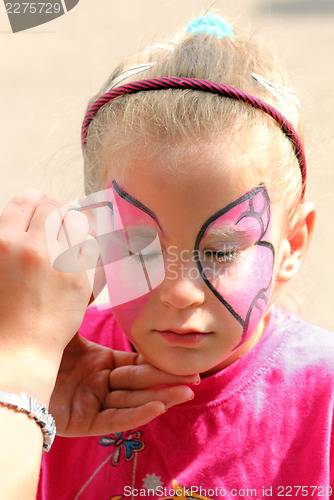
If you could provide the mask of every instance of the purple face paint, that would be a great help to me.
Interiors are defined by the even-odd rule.
[[[210,217],[203,225],[196,240],[195,251],[198,267],[202,277],[209,288],[240,324],[242,328],[241,340],[235,348],[245,341],[254,331],[264,314],[266,305],[268,301],[273,269],[274,257],[274,249],[272,244],[265,240],[270,223],[270,203],[267,191],[264,186],[258,186]]]

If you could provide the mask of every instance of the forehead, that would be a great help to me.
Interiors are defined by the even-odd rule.
[[[247,165],[247,173],[252,165],[256,167],[266,161],[267,165],[272,165],[272,158],[277,156],[272,146],[272,140],[268,140],[268,135],[263,130],[262,133],[247,120],[244,120],[240,123],[222,123],[219,132],[216,127],[210,131],[209,127],[203,135],[183,132],[177,139],[166,130],[159,135],[149,134],[145,128],[134,128],[130,126],[126,128],[121,125],[113,124],[103,136],[98,151],[99,159],[105,167],[116,166],[112,160],[116,159],[123,164],[133,164],[133,157],[148,156],[156,157],[155,160],[162,158],[161,153],[168,156],[168,162],[181,170],[188,158],[206,156],[220,156],[229,157],[240,165]],[[265,167],[264,172],[269,170]]]
[[[116,151],[112,148],[106,148],[103,157],[103,168],[107,173],[107,185],[114,179],[125,190],[155,213],[163,226],[167,228],[173,222],[178,221],[179,226],[197,229],[201,224],[214,213],[231,203],[251,188],[263,182],[257,166],[259,153],[253,161],[252,154],[247,154],[247,144],[241,146],[227,136],[209,140],[199,140],[194,143],[185,143],[152,142],[144,145],[138,141],[133,141],[124,149]]]
[[[194,140],[181,139],[177,141],[168,139],[162,140],[148,140],[131,132],[125,141],[121,136],[119,141],[117,135],[112,142],[105,141],[101,154],[102,170],[108,185],[117,175],[120,184],[131,184],[132,176],[157,176],[163,183],[163,177],[180,182],[188,182],[189,190],[194,188],[197,182],[204,180],[207,185],[211,180],[215,182],[222,180],[227,184],[237,183],[239,185],[243,182],[245,188],[256,185],[264,180],[263,173],[267,170],[266,166],[270,164],[268,147],[249,139],[248,135],[243,133],[235,134],[231,132],[231,134],[213,135],[209,138],[198,138]]]

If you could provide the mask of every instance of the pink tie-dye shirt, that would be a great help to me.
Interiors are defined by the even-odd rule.
[[[329,498],[334,472],[331,457],[331,441],[334,386],[334,334],[281,311],[273,310],[266,332],[255,348],[233,364],[220,372],[203,380],[195,389],[195,397],[192,401],[175,407],[145,426],[126,432],[86,438],[56,438],[50,453],[44,454],[40,481],[39,500],[124,500],[142,497],[156,499],[193,499],[291,497]],[[131,350],[129,343],[115,321],[110,310],[97,311],[94,307],[87,311],[80,333],[90,339],[118,350]]]

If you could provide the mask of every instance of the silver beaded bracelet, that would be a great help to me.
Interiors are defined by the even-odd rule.
[[[55,421],[51,414],[48,411],[46,407],[38,403],[34,397],[27,397],[25,393],[23,392],[19,395],[0,391],[0,404],[5,406],[14,408],[18,411],[25,413],[39,424],[43,433],[43,451],[48,452],[52,445],[56,432],[56,428]]]

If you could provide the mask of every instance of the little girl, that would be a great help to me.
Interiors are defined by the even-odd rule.
[[[298,100],[273,54],[260,42],[242,38],[218,16],[211,14],[196,19],[175,40],[147,48],[121,64],[89,106],[82,129],[87,198],[72,207],[93,217],[112,308],[88,308],[80,333],[89,340],[117,350],[139,352],[154,366],[177,376],[201,374],[201,383],[193,389],[193,399],[172,408],[147,425],[126,432],[79,438],[57,437],[50,452],[44,457],[38,498],[48,500],[104,500],[144,497],[167,499],[175,498],[306,497],[330,497],[334,473],[330,458],[333,396],[334,335],[274,307],[282,288],[300,269],[313,228],[315,208],[305,200],[306,168]],[[62,417],[61,405],[65,397],[61,370],[51,406],[61,435],[71,436],[71,429]],[[104,406],[112,405],[121,394],[113,390],[105,397]]]

